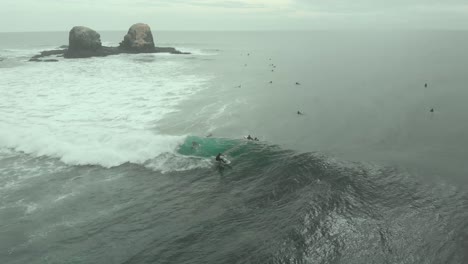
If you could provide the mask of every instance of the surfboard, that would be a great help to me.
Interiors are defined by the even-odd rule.
[[[227,159],[224,157],[221,159],[225,162],[223,163],[227,165],[231,164],[231,161]]]

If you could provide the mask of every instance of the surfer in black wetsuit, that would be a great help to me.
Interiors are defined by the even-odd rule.
[[[247,138],[249,140],[253,140],[253,139],[249,134]]]
[[[226,163],[226,162],[222,156],[222,153],[218,153],[218,155],[216,157],[216,161]]]
[[[434,108],[431,108],[430,111],[432,113],[434,113]]]
[[[192,144],[192,149],[195,149],[199,147],[201,145],[197,142],[193,141]]]
[[[258,141],[260,140],[256,137],[255,136],[254,141]]]
[[[299,115],[303,115],[304,114],[300,111],[297,111],[298,116]]]

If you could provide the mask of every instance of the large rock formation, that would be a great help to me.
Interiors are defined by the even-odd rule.
[[[77,26],[72,29],[69,34],[69,46],[61,46],[60,49],[54,50],[44,51],[39,54],[32,57],[30,61],[42,62],[45,61],[57,61],[57,59],[43,59],[52,56],[70,58],[77,58],[100,57],[124,53],[159,53],[184,54],[191,54],[182,52],[170,47],[155,47],[153,37],[149,26],[141,23],[131,26],[124,38],[119,47],[110,47],[102,46],[99,33],[89,28],[81,26]]]
[[[155,52],[156,50],[154,42],[152,33],[150,27],[146,24],[140,23],[132,25],[128,31],[128,33],[124,36],[124,40],[120,44],[120,48],[128,52],[142,53],[151,52]]]
[[[87,57],[98,56],[99,52],[102,47],[100,36],[97,32],[89,28],[81,26],[74,26],[69,33],[69,45],[68,49],[65,53],[65,57],[70,58],[78,58]]]

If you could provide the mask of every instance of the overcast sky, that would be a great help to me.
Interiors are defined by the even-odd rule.
[[[468,29],[468,0],[274,0],[0,0],[0,32],[31,31],[67,31],[76,25],[83,25],[98,30],[127,30],[130,25],[139,22],[147,23],[155,30],[304,30],[329,29]]]

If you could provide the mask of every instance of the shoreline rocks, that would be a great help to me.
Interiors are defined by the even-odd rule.
[[[39,54],[32,57],[29,61],[40,62],[52,62],[59,61],[56,59],[42,59],[42,58],[51,56],[62,57],[69,59],[97,57],[101,57],[126,53],[130,53],[134,54],[139,53],[159,53],[182,54],[191,54],[186,52],[182,52],[171,47],[156,47],[154,43],[154,39],[150,28],[147,24],[139,23],[131,26],[123,40],[118,47],[109,47],[103,46],[100,38],[100,34],[90,28],[82,26],[76,26],[71,29],[69,33],[69,44],[60,46],[61,49],[44,51]]]
[[[36,55],[30,58],[29,61],[40,62],[45,61],[49,62],[53,60],[54,61],[59,61],[55,59],[50,59],[42,60],[41,58],[50,56],[57,55],[57,57],[63,57],[64,54],[66,50],[61,49],[59,50],[42,51],[39,55]]]
[[[119,48],[128,52],[135,53],[150,53],[156,50],[152,33],[150,27],[146,24],[138,23],[131,26],[127,33],[124,37],[124,40],[120,44]]]
[[[93,30],[89,28],[82,26],[75,26],[70,30],[69,35],[69,46],[67,50],[64,55],[65,58],[71,58],[90,57],[99,54],[99,50],[103,47],[100,38],[100,34]]]

